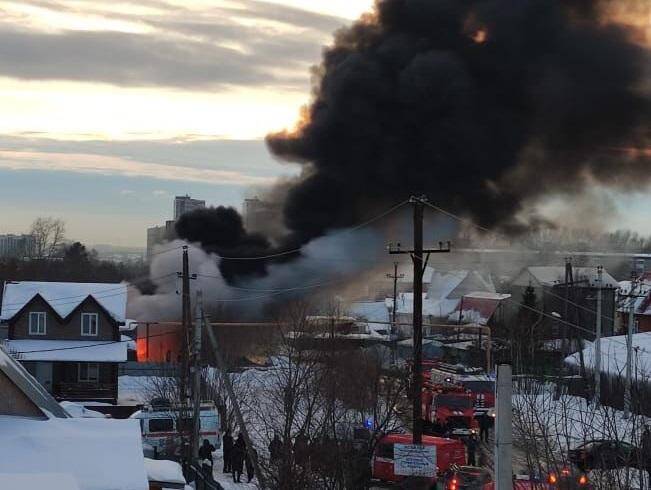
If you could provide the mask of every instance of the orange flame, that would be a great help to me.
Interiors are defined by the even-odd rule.
[[[481,28],[477,30],[472,34],[471,38],[475,43],[482,44],[486,42],[487,40],[488,35],[487,31],[483,28]]]

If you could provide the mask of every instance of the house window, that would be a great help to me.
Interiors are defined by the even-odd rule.
[[[98,323],[99,319],[97,313],[82,313],[81,318],[81,336],[98,336]]]
[[[45,312],[29,312],[29,335],[46,335],[46,316]]]
[[[78,363],[78,378],[79,382],[95,382],[99,381],[99,363]]]

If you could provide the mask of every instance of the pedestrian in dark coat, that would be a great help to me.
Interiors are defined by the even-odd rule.
[[[255,449],[248,449],[246,452],[245,462],[245,466],[247,475],[247,479],[250,483],[255,474],[253,462],[253,457],[252,453],[255,452]],[[256,455],[257,457],[257,452]]]
[[[241,483],[241,476],[243,472],[244,466],[244,461],[246,454],[246,446],[243,435],[244,434],[240,433],[233,447],[231,460],[232,466],[233,481],[237,483]]]
[[[224,462],[223,472],[228,473],[232,471],[232,465],[231,463],[233,447],[234,443],[233,438],[227,429],[222,439],[223,456]]]
[[[476,441],[475,435],[471,435],[466,442],[467,456],[467,462],[469,466],[476,466],[476,458],[475,456],[478,444],[477,439]]]
[[[273,463],[277,463],[280,460],[283,448],[282,443],[277,433],[276,433],[273,438],[269,445],[270,458]]]
[[[202,445],[199,449],[199,457],[201,461],[205,460],[209,460],[212,467],[213,461],[213,457],[212,453],[216,448],[210,443],[208,439],[204,439]]]
[[[642,468],[646,470],[649,484],[648,488],[651,488],[651,429],[649,425],[646,425],[641,438],[641,458]]]
[[[297,464],[302,466],[306,464],[308,459],[309,453],[309,440],[303,432],[301,432],[295,437],[294,448],[294,458]]]
[[[480,417],[478,417],[479,421],[480,431],[480,440],[484,442],[488,443],[489,439],[489,431],[491,424],[490,418],[485,411]]]

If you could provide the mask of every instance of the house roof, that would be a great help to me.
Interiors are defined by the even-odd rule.
[[[474,292],[463,296],[462,300],[457,307],[451,316],[458,315],[459,310],[462,309],[462,315],[465,322],[477,323],[481,325],[486,325],[493,315],[499,306],[501,302],[511,297],[511,294],[505,294],[489,292]]]
[[[90,296],[98,302],[114,320],[121,322],[125,321],[127,299],[127,283],[88,283],[54,282],[22,281],[20,282],[5,282],[0,315],[0,320],[10,320],[27,304],[36,296],[40,295],[60,317],[65,318]]]
[[[537,284],[543,286],[553,286],[565,282],[565,266],[534,266],[523,269],[513,281],[513,284],[517,286],[526,286],[530,283]],[[597,269],[593,267],[573,267],[573,273],[574,281],[587,279],[586,286],[596,287],[597,273]],[[618,288],[619,284],[608,272],[604,270],[602,276],[602,287],[607,287]]]
[[[144,463],[139,422],[135,420],[122,420],[102,418],[75,418],[39,420],[12,416],[0,416],[0,430],[3,442],[0,446],[0,480],[2,473],[26,473],[35,475],[50,473],[64,473],[72,476],[80,490],[148,490],[148,484]]]
[[[1,344],[0,347],[0,369],[17,387],[21,391],[34,403],[45,416],[64,418],[70,417],[69,415],[43,387],[24,367],[9,354]]]
[[[13,356],[22,361],[55,361],[78,362],[127,362],[128,342],[106,341],[49,340],[37,340],[27,339],[25,340],[11,340],[5,341],[6,347]]]

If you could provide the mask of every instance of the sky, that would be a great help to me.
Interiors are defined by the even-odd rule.
[[[70,0],[1,0],[0,9],[0,201],[3,210],[0,233],[25,233],[36,216],[51,216],[65,219],[68,237],[90,244],[145,245],[146,228],[171,218],[173,195],[189,194],[215,205],[241,206],[243,199],[281,176],[295,175],[297,167],[273,160],[262,141],[267,133],[294,126],[301,106],[309,102],[311,67],[319,62],[322,47],[330,41],[333,32],[370,8],[373,0],[140,0],[136,1]]]
[[[322,49],[332,38],[332,33],[371,8],[373,0],[0,0],[0,204],[2,211],[0,233],[25,233],[36,216],[50,216],[65,219],[68,237],[88,244],[145,245],[147,228],[171,218],[173,195],[189,194],[213,205],[241,206],[243,199],[282,176],[296,175],[297,166],[273,160],[262,141],[267,133],[294,126],[301,106],[310,101],[310,67],[319,63]],[[646,218],[651,200],[646,194],[608,195],[612,228],[628,227],[651,234],[651,222]]]

